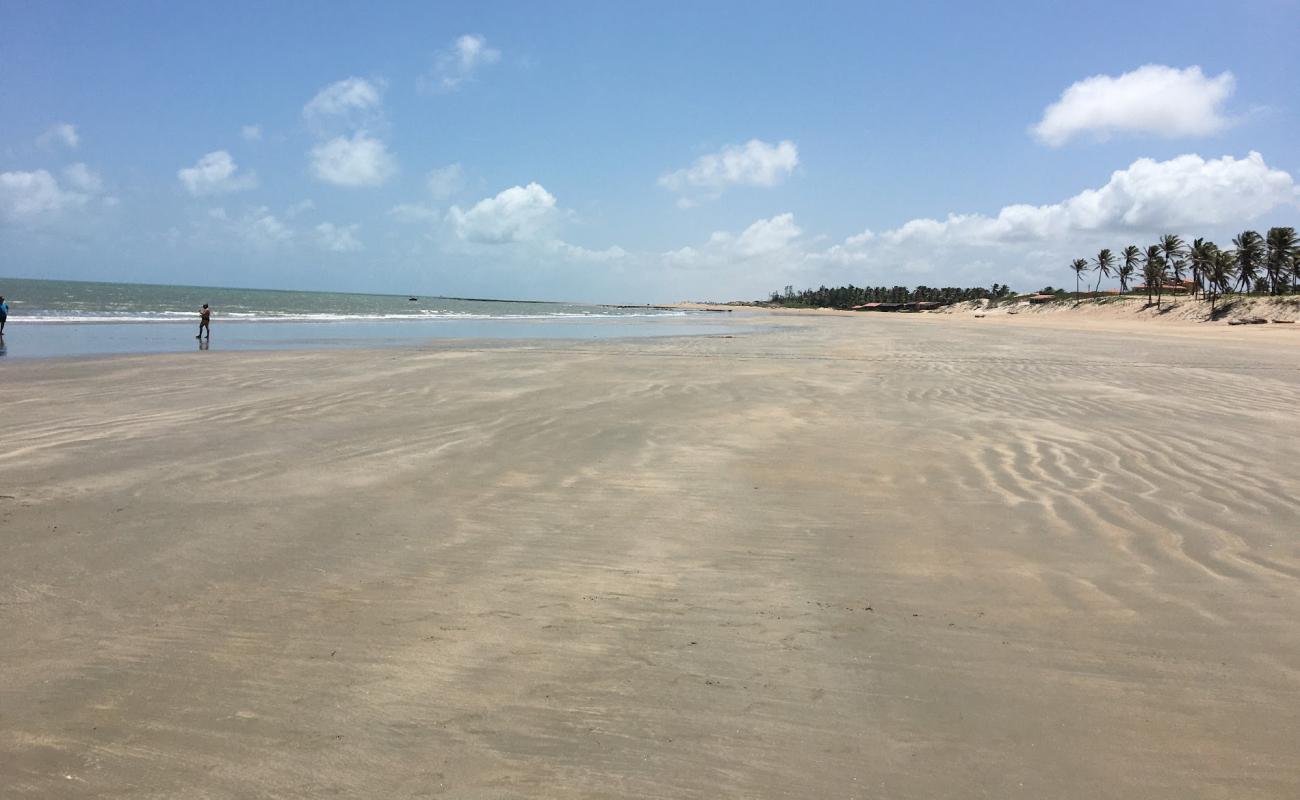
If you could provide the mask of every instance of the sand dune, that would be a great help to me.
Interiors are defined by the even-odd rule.
[[[229,354],[6,363],[0,386],[0,536],[0,779],[5,797],[320,797],[866,797],[1291,798],[1300,793],[1300,511],[1300,438],[1293,435],[1300,392],[1300,351],[1288,337],[1053,327],[1050,322],[906,316],[736,316],[751,332],[737,336],[591,343],[450,344],[409,351]]]

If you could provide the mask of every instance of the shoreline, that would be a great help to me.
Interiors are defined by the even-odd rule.
[[[7,360],[131,354],[153,354],[219,350],[257,351],[278,350],[322,350],[415,348],[441,341],[482,340],[581,340],[726,334],[744,324],[740,316],[621,315],[530,318],[450,318],[310,321],[292,320],[224,320],[219,317],[214,320],[215,339],[205,340],[202,348],[190,335],[198,321],[60,323],[24,323],[5,337],[0,354]]]

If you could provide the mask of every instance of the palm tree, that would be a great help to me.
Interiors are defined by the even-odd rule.
[[[1228,291],[1232,283],[1236,267],[1234,253],[1222,251],[1212,245],[1213,249],[1210,255],[1205,274],[1207,284],[1211,294],[1211,319],[1214,315],[1217,298],[1220,294]]]
[[[1244,287],[1248,293],[1258,277],[1258,271],[1264,255],[1264,247],[1262,238],[1256,231],[1246,230],[1233,239],[1235,249],[1238,289]]]
[[[1079,299],[1079,283],[1082,275],[1088,268],[1088,262],[1084,259],[1076,259],[1070,264],[1071,268],[1076,274],[1076,303]]]
[[[1166,266],[1162,256],[1160,245],[1150,245],[1144,254],[1143,269],[1143,276],[1146,283],[1148,303],[1150,304],[1152,289],[1155,288],[1158,308],[1161,301],[1163,285],[1166,277]]]
[[[1129,280],[1136,272],[1141,258],[1141,250],[1136,246],[1131,244],[1126,246],[1122,253],[1123,260],[1118,269],[1118,275],[1120,282],[1122,292],[1127,292]]]
[[[1194,285],[1193,298],[1202,287],[1202,276],[1207,272],[1210,260],[1218,248],[1211,242],[1207,242],[1201,238],[1195,239],[1188,252]]]
[[[1174,280],[1180,283],[1183,279],[1181,274],[1185,264],[1181,258],[1185,252],[1185,245],[1179,236],[1172,234],[1166,234],[1161,237],[1159,245],[1168,268],[1172,273]]]
[[[1113,254],[1109,249],[1102,249],[1098,254],[1094,262],[1094,266],[1098,276],[1096,291],[1100,291],[1100,284],[1102,276],[1111,277],[1112,271],[1115,261]]]
[[[1290,283],[1291,260],[1297,246],[1296,230],[1292,227],[1273,227],[1267,232],[1266,239],[1267,253],[1265,263],[1265,268],[1272,293],[1279,293],[1286,284]]]

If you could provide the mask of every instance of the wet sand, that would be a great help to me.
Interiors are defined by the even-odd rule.
[[[170,355],[0,363],[0,797],[238,797],[1291,798],[1300,794],[1300,435],[1300,345],[1275,333],[1111,330],[890,315],[737,317],[755,333],[721,337],[581,343],[447,343],[419,350]]]

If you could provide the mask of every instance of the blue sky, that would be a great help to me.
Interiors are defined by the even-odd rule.
[[[753,298],[787,284],[1063,285],[1069,260],[1172,232],[1227,241],[1239,229],[1300,222],[1300,58],[1300,3],[1018,4],[979,9],[973,4],[556,4],[78,3],[0,1],[0,274],[13,276],[608,301]]]

